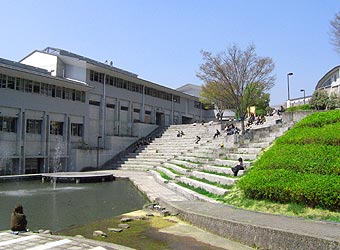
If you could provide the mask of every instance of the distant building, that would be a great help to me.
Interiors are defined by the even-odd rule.
[[[340,94],[340,65],[333,68],[324,75],[318,82],[315,88],[315,90],[326,90],[329,94],[333,92]]]
[[[182,86],[176,89],[176,90],[196,97],[199,98],[199,94],[201,91],[202,87],[198,85],[190,84],[186,84]],[[224,110],[223,115],[223,120],[230,120],[235,118],[235,112],[231,110]],[[205,115],[205,120],[214,120],[218,116],[218,112],[216,109],[212,111],[214,112],[209,112],[207,111]]]

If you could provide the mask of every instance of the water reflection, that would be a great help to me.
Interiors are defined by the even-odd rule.
[[[30,230],[47,229],[54,231],[63,229],[73,225],[79,225],[87,223],[91,221],[107,218],[131,211],[139,209],[147,202],[143,195],[137,191],[130,181],[123,180],[117,180],[113,182],[77,184],[66,184],[58,183],[56,189],[49,183],[42,184],[40,181],[32,181],[12,183],[0,183],[0,230],[4,230],[9,229],[10,223],[10,214],[15,205],[19,203],[23,205],[28,221],[28,227]]]

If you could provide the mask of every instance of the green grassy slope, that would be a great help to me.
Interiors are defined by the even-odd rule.
[[[315,113],[310,115],[299,122],[283,136],[276,141],[274,145],[261,156],[254,164],[253,168],[238,182],[238,186],[248,198],[264,199],[282,203],[291,203],[304,204],[314,208],[317,207],[324,208],[335,211],[340,211],[340,110],[334,110],[332,111]]]

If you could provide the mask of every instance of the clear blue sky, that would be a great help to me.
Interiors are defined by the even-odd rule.
[[[225,0],[177,0],[168,1],[128,0],[98,0],[94,1],[80,0],[0,0],[1,12],[1,24],[0,57],[11,60],[18,61],[35,49],[42,49],[48,46],[64,49],[102,62],[112,60],[115,66],[138,74],[142,78],[172,88],[177,88],[187,83],[203,84],[196,76],[202,61],[200,50],[210,51],[214,53],[222,51],[235,43],[244,48],[251,43],[255,44],[257,55],[271,57],[275,63],[276,84],[271,90],[271,104],[281,104],[287,100],[287,72],[293,72],[290,83],[290,98],[300,97],[302,88],[306,90],[306,95],[311,95],[318,80],[329,70],[340,63],[340,55],[335,52],[334,48],[330,43],[329,22],[340,9],[340,0]]]

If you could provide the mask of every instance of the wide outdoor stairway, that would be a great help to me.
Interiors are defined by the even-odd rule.
[[[170,189],[180,193],[189,199],[208,200],[213,202],[215,201],[207,196],[224,196],[251,165],[254,160],[277,138],[287,131],[290,125],[281,123],[276,124],[279,117],[269,117],[264,125],[253,126],[249,133],[244,136],[236,135],[226,135],[225,131],[221,130],[221,124],[203,124],[172,125],[159,137],[149,144],[130,154],[122,160],[116,168],[137,171],[149,171],[154,177],[156,181],[165,185]],[[234,177],[231,167],[237,166],[239,157],[243,158],[246,169],[239,171],[238,176]],[[216,129],[220,130],[222,135],[213,139]],[[184,131],[183,137],[177,137],[178,131]],[[201,140],[195,144],[196,136],[200,136]]]

